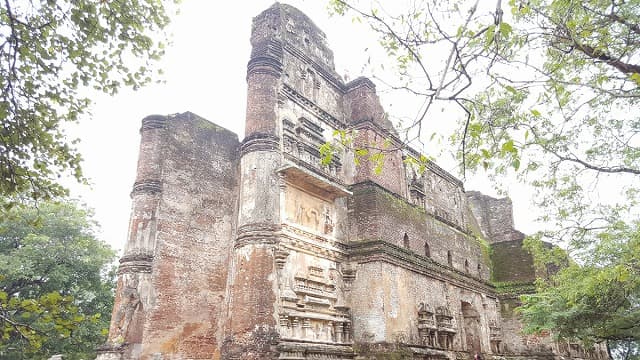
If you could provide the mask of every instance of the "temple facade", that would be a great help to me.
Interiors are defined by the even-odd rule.
[[[530,290],[535,274],[531,257],[520,248],[524,235],[513,228],[511,202],[464,190],[463,183],[431,161],[424,171],[417,171],[407,159],[422,156],[402,143],[380,104],[372,81],[363,77],[345,83],[337,73],[323,32],[303,13],[290,6],[277,3],[254,18],[251,40],[253,48],[247,69],[248,94],[245,138],[240,142],[237,135],[189,112],[167,116],[151,115],[142,120],[141,142],[128,236],[118,272],[118,283],[108,342],[99,352],[99,360],[143,359],[472,359],[477,352],[487,359],[608,359],[603,349],[585,350],[576,344],[556,344],[549,335],[523,335],[515,311],[519,292]],[[321,146],[332,143],[336,129],[349,133],[354,147],[339,147],[330,160],[321,153]],[[356,157],[351,149],[370,148],[367,155]],[[495,284],[511,284],[510,292]],[[382,151],[386,154],[381,158],[370,155]]]

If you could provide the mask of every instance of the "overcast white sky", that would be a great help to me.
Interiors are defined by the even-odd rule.
[[[199,1],[191,0],[180,4],[181,14],[175,17],[169,30],[173,35],[173,42],[161,64],[165,74],[166,83],[146,87],[138,91],[123,91],[115,97],[101,95],[95,98],[91,119],[83,121],[69,133],[81,138],[80,150],[84,158],[83,168],[92,183],[91,188],[75,185],[71,186],[73,196],[80,198],[96,211],[96,219],[101,225],[101,237],[119,251],[123,248],[126,237],[131,202],[129,196],[134,179],[138,152],[140,119],[151,114],[168,114],[190,111],[235,132],[242,138],[244,130],[246,95],[246,66],[250,52],[249,38],[252,18],[274,3],[270,0],[261,0],[226,2]],[[334,51],[337,73],[356,78],[369,55],[364,48],[375,49],[374,38],[365,25],[352,23],[350,17],[329,17],[324,0],[293,0],[286,2],[305,12],[327,35],[329,45]],[[528,200],[524,194],[511,192],[516,210],[516,224],[524,232],[532,231],[531,214],[527,214]],[[466,190],[490,190],[485,182],[466,183]],[[388,111],[402,108],[402,104],[395,103]],[[447,163],[436,162],[451,171]]]

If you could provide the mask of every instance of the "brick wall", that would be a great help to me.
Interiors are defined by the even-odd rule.
[[[142,357],[159,353],[186,358],[204,358],[216,353],[221,340],[218,328],[226,310],[224,303],[227,279],[228,258],[233,236],[237,206],[235,196],[238,184],[238,141],[236,135],[209,122],[191,113],[183,113],[169,120],[166,137],[163,146],[162,197],[160,205],[156,252],[154,261],[152,286],[155,293],[155,299],[147,312],[142,350]]]

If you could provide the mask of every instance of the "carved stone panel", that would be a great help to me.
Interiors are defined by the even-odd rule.
[[[296,341],[343,344],[351,343],[351,324],[349,308],[344,305],[343,294],[337,286],[338,275],[335,262],[293,251],[287,259],[280,280],[280,305],[279,314],[280,336],[285,339]]]
[[[287,185],[285,192],[285,221],[289,223],[298,225],[318,233],[330,236],[333,235],[335,223],[335,205],[331,202],[315,196],[293,186]]]

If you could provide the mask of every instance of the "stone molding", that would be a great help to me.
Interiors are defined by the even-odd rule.
[[[140,131],[141,132],[153,129],[166,129],[168,124],[168,117],[164,115],[160,115],[154,114],[156,115],[150,115],[143,118],[141,126]]]
[[[139,194],[157,194],[162,192],[162,185],[161,181],[153,179],[144,179],[135,182],[132,190],[130,194],[131,198]]]
[[[152,254],[138,253],[136,254],[128,254],[123,256],[119,261],[120,264],[117,271],[117,275],[128,273],[152,273],[152,264],[154,257]]]
[[[251,74],[268,74],[276,77],[280,77],[283,71],[282,60],[283,55],[282,42],[271,39],[254,46],[252,50],[251,58],[247,65],[247,80]]]
[[[284,83],[281,89],[281,94],[306,110],[310,112],[314,115],[320,120],[337,129],[343,129],[347,124],[339,120],[335,117],[307,98],[303,95],[298,92],[292,87]]]
[[[348,92],[356,89],[360,87],[366,87],[375,92],[376,86],[369,78],[362,76],[359,77],[351,81],[344,86],[345,91]]]
[[[234,248],[240,248],[247,245],[254,244],[265,244],[274,245],[278,243],[278,236],[281,230],[281,225],[277,224],[263,223],[253,223],[240,226],[237,231],[237,236],[235,241]]]
[[[355,354],[351,345],[347,344],[342,345],[336,344],[321,344],[302,340],[296,341],[285,341],[287,340],[278,342],[277,348],[281,355],[286,354],[293,357],[283,357],[286,359],[299,359],[338,360],[349,360],[355,358]]]
[[[97,355],[96,360],[120,360],[123,356],[128,344],[124,343],[120,344],[115,344],[108,342],[100,346],[96,349]]]
[[[280,243],[286,247],[298,251],[313,255],[317,255],[330,260],[340,262],[345,261],[348,255],[347,249],[345,245],[337,241],[330,241],[325,238],[290,225],[284,223],[280,237]]]
[[[255,133],[243,139],[241,146],[241,156],[251,152],[260,151],[278,151],[280,148],[280,139],[278,136],[262,133]]]
[[[383,261],[435,279],[451,283],[458,287],[470,290],[495,295],[495,288],[490,283],[471,276],[461,271],[436,262],[431,259],[417,254],[410,250],[395,245],[382,240],[366,240],[368,241],[353,242],[348,245],[350,257],[349,260],[357,263],[363,263]]]

